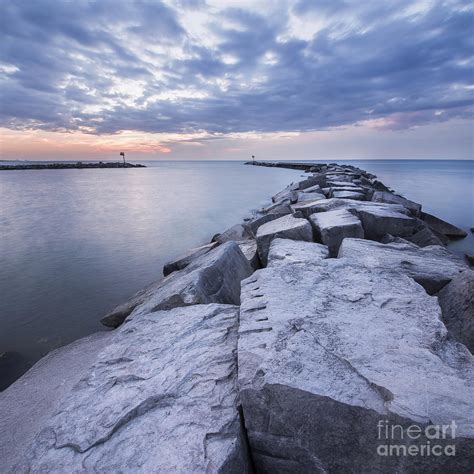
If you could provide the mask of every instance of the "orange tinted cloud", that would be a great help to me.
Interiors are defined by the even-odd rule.
[[[169,154],[173,150],[168,146],[163,144],[163,138],[155,135],[138,132],[125,131],[117,134],[97,136],[78,132],[67,133],[40,131],[41,130],[19,131],[4,129],[0,129],[0,152],[2,159],[31,159],[35,158],[44,159],[61,157],[65,159],[76,159],[82,156],[102,158],[113,157],[122,151],[132,154]]]

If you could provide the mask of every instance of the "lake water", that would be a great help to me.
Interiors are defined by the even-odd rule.
[[[47,352],[103,328],[98,320],[108,311],[139,289],[161,277],[163,264],[188,249],[208,242],[213,235],[240,221],[254,209],[267,203],[272,195],[300,176],[302,172],[280,169],[244,166],[239,162],[144,162],[149,168],[133,169],[14,171],[0,172],[0,353],[10,352],[12,359],[0,359],[0,390],[7,385]],[[425,210],[468,230],[474,226],[473,161],[352,161],[348,162],[377,174],[382,181],[412,199],[421,202]],[[472,233],[465,239],[451,246],[457,252],[474,252],[474,237]]]

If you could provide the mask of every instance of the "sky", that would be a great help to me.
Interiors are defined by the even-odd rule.
[[[332,160],[343,159],[473,159],[474,61],[474,3],[466,0],[429,1],[383,0],[179,0],[171,1],[96,0],[0,0],[0,159],[55,159],[76,160],[117,159],[123,150],[129,160],[174,159],[247,159],[253,154],[258,159]]]

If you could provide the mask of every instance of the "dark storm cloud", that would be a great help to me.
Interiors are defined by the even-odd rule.
[[[264,14],[239,8],[215,10],[201,1],[181,1],[172,8],[159,2],[104,1],[90,2],[63,2],[39,0],[35,2],[5,2],[0,50],[2,62],[0,124],[10,128],[39,128],[49,130],[73,130],[83,127],[96,133],[112,133],[126,129],[154,132],[181,132],[206,131],[210,133],[295,131],[314,130],[386,117],[386,127],[401,129],[424,123],[469,116],[473,102],[473,71],[472,66],[474,11],[465,1],[437,2],[429,8],[407,12],[414,2],[301,1],[291,6],[274,8]],[[213,40],[200,43],[195,33],[184,29],[183,15],[211,11],[206,27]],[[302,36],[291,30],[291,17],[307,21],[323,22],[323,28]],[[133,95],[119,87],[122,80],[141,83],[141,93]]]

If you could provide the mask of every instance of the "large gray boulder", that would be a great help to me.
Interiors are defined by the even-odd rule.
[[[184,254],[172,261],[165,264],[163,268],[163,272],[164,276],[167,276],[175,271],[181,270],[185,268],[194,260],[204,255],[217,246],[219,242],[212,242],[212,243],[195,248],[190,250]]]
[[[59,411],[63,399],[81,379],[90,375],[89,369],[105,346],[113,336],[113,332],[107,331],[94,334],[76,341],[66,346],[51,352],[34,365],[30,370],[8,388],[0,393],[0,447],[1,471],[5,473],[15,472],[14,466],[26,457],[36,434],[43,429],[54,414]]]
[[[296,202],[297,200],[297,192],[294,190],[290,188],[285,188],[285,189],[276,194],[272,197],[272,202],[277,203],[285,200],[289,200],[291,202]]]
[[[434,231],[441,234],[451,238],[462,238],[467,236],[467,232],[439,218],[427,213],[421,212],[421,217],[426,224]]]
[[[185,269],[174,273],[138,292],[126,302],[118,306],[101,320],[104,325],[117,328],[132,312],[134,316],[154,311],[195,304],[215,303],[240,304],[240,281],[250,275],[253,271],[247,259],[235,241],[229,241],[191,262]]]
[[[434,294],[442,288],[456,276],[467,268],[463,261],[449,252],[444,247],[432,246],[421,248],[417,247],[413,244],[395,243],[384,244],[366,240],[348,238],[342,242],[338,256],[346,261],[348,266],[357,265],[377,269],[392,269],[406,274],[422,285],[429,294]]]
[[[474,353],[474,271],[466,270],[453,278],[438,294],[438,299],[442,312],[443,320],[449,331],[457,340],[466,345],[471,352]]]
[[[179,473],[202,472],[216,473],[233,472],[248,472],[244,446],[240,436],[240,422],[237,408],[238,392],[236,384],[237,368],[236,350],[237,342],[238,308],[234,306],[212,304],[192,306],[147,314],[138,320],[129,321],[113,334],[113,338],[98,356],[86,375],[70,390],[59,406],[56,413],[43,422],[39,434],[28,447],[25,459],[16,467],[15,472],[140,472]]]
[[[329,257],[329,251],[327,246],[318,243],[302,241],[296,241],[287,239],[275,238],[271,244],[267,259],[267,266],[270,267],[277,266],[290,263],[308,265],[318,265],[323,260]]]
[[[320,472],[466,472],[474,461],[473,363],[472,357],[464,346],[450,342],[446,337],[447,331],[440,319],[440,310],[435,297],[429,297],[421,287],[406,275],[383,269],[371,269],[349,264],[340,258],[320,261],[317,267],[294,264],[281,265],[260,270],[243,282],[238,349],[239,385],[244,416],[252,458],[257,472],[286,472],[297,473]],[[406,437],[397,442],[405,448],[439,442],[427,439],[424,434],[415,440],[407,439],[406,430],[412,425],[420,426],[420,431],[431,425],[447,425],[456,422],[455,440],[447,430],[448,439],[439,441],[443,449],[452,444],[456,450],[456,456],[383,456],[386,445],[398,441],[384,440],[384,426],[401,425]]]
[[[308,188],[310,188],[316,185],[317,185],[321,186],[325,184],[325,176],[320,174],[316,174],[316,175],[308,177],[308,178],[298,183],[298,189],[300,190],[304,190]]]
[[[336,210],[312,214],[309,219],[314,231],[315,239],[328,246],[329,250],[331,256],[337,256],[340,245],[344,238],[352,237],[353,238],[364,238],[364,231],[360,219],[345,209],[336,209]]]
[[[308,219],[310,215],[316,212],[320,212],[321,207],[323,206],[325,202],[330,201],[327,199],[321,199],[317,198],[316,200],[312,200],[307,202],[305,201],[291,205],[291,211],[294,213],[301,213],[302,216]]]
[[[347,199],[332,198],[327,200],[316,201],[305,204],[296,204],[291,206],[293,212],[299,211],[306,217],[316,212],[324,212],[337,209],[345,209],[358,216],[362,223],[364,229],[365,237],[369,239],[380,240],[384,235],[388,233],[394,236],[400,236],[405,237],[413,234],[416,222],[414,218],[408,215],[409,211],[401,205],[370,202]]]
[[[256,238],[259,256],[262,265],[266,266],[268,253],[272,240],[276,238],[283,238],[295,240],[312,241],[313,239],[313,232],[310,224],[306,219],[296,218],[291,215],[287,215],[275,220],[269,222],[259,227]]]
[[[289,199],[285,199],[269,206],[262,208],[259,212],[262,214],[287,214],[291,213],[290,205],[290,201]]]
[[[420,218],[416,217],[415,219],[416,221],[413,235],[406,238],[420,247],[424,247],[430,245],[440,245],[444,246],[448,244],[450,240],[448,237],[434,230]]]
[[[377,240],[381,238],[387,233],[396,236],[406,237],[412,235],[415,227],[415,220],[412,218],[396,210],[388,208],[375,208],[369,206],[359,208],[354,211],[362,222],[366,238]]]
[[[238,241],[253,238],[247,226],[243,224],[236,224],[228,229],[222,233],[216,235],[213,239],[213,241],[220,243],[231,241]]]
[[[279,218],[290,213],[289,207],[286,212],[282,213],[273,213],[261,215],[255,217],[247,222],[246,223],[247,228],[251,231],[252,235],[256,235],[258,228],[265,223]]]
[[[375,191],[372,197],[372,201],[377,202],[389,203],[396,204],[400,204],[410,210],[414,215],[419,216],[421,212],[421,205],[413,201],[407,199],[403,197],[390,192],[384,191]]]

